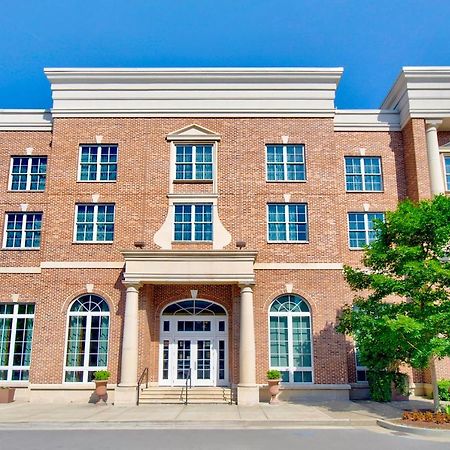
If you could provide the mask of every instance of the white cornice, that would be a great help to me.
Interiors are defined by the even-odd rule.
[[[389,110],[337,110],[334,119],[334,131],[401,131],[399,111]]]
[[[44,69],[51,84],[53,99],[53,117],[179,117],[183,116],[200,117],[271,117],[275,116],[288,117],[333,117],[335,92],[343,70],[342,68],[222,68],[98,69]]]
[[[52,120],[50,111],[46,110],[15,109],[14,109],[0,109],[0,131],[52,131]]]
[[[402,128],[411,118],[438,119],[450,116],[450,66],[445,66],[437,67],[403,67],[392,88],[381,105],[381,108],[398,110],[400,114],[400,121]]]

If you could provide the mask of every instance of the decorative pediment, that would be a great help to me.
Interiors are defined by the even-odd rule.
[[[220,135],[208,129],[195,124],[193,124],[173,132],[167,135],[167,140],[170,141],[220,141]]]

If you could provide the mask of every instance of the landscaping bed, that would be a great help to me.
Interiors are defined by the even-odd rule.
[[[420,410],[416,411],[403,411],[402,419],[398,419],[392,422],[402,425],[411,426],[421,428],[430,428],[435,429],[450,430],[450,414],[444,413],[442,412],[436,413],[430,410]]]

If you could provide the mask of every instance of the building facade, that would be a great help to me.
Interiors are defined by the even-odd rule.
[[[0,306],[0,383],[21,387],[17,394],[34,402],[49,397],[86,402],[95,370],[110,370],[111,397],[116,404],[134,404],[139,376],[147,369],[151,386],[184,386],[189,376],[194,386],[229,386],[236,389],[239,404],[256,404],[269,367],[282,370],[284,396],[296,397],[347,398],[365,387],[365,369],[358,364],[353,343],[334,330],[339,312],[354,296],[342,277],[343,264],[361,265],[362,249],[374,237],[373,222],[403,199],[421,200],[450,190],[450,67],[404,67],[379,110],[335,110],[334,97],[343,69],[45,69],[53,94],[52,110],[0,110],[0,155],[2,178],[0,226],[2,230]],[[417,394],[430,388],[427,371],[409,373]],[[437,365],[438,378],[450,377],[450,364],[446,359]]]

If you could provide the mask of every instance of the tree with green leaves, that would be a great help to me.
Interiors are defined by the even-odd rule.
[[[339,320],[337,330],[352,336],[357,343],[361,362],[367,366],[372,374],[395,374],[400,364],[405,363],[415,368],[431,367],[435,409],[440,408],[435,369],[435,360],[450,355],[450,199],[442,195],[416,204],[409,200],[400,203],[396,211],[388,212],[384,222],[378,220],[375,226],[377,234],[376,238],[365,250],[363,261],[365,268],[344,267],[344,275],[352,290],[362,292],[354,301],[353,305],[346,305]]]

